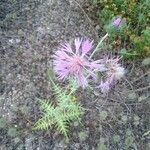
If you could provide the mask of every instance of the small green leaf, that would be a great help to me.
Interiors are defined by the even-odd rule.
[[[25,106],[21,106],[20,109],[21,113],[23,114],[27,114],[29,110],[27,106],[23,105]]]
[[[98,150],[107,150],[107,148],[104,143],[99,143],[98,146]]]
[[[127,129],[126,134],[128,136],[130,136],[132,133],[133,132],[129,129]]]
[[[146,132],[142,135],[144,136],[148,136],[150,134],[150,130]]]
[[[145,15],[142,13],[140,13],[139,16],[138,20],[139,18],[139,22],[143,22],[145,19]]]
[[[139,125],[140,121],[140,117],[136,115],[134,115],[134,120],[133,124],[136,126]]]
[[[18,137],[17,137],[13,139],[15,140],[14,141],[16,144],[20,142],[22,140]]]
[[[124,123],[126,123],[128,119],[129,118],[125,115],[123,115],[121,119]]]
[[[130,92],[128,96],[129,100],[136,100],[137,96],[137,94],[133,92],[131,94]]]
[[[128,136],[125,141],[125,150],[129,150],[129,149],[132,145],[134,141],[134,138],[132,136]]]
[[[137,55],[137,52],[132,50],[132,52],[128,50],[128,51],[125,49],[123,49],[118,53],[125,58],[132,58],[139,55],[138,53]]]
[[[125,49],[121,49],[119,53],[122,54],[126,54],[127,52],[127,50]]]
[[[106,120],[106,119],[108,115],[107,111],[104,111],[100,112],[100,118],[102,121]]]
[[[149,65],[150,65],[150,58],[146,58],[142,61],[142,65],[146,66]]]
[[[7,132],[10,137],[16,137],[18,134],[18,132],[16,128],[14,127],[12,127],[8,129],[8,132]]]
[[[140,102],[144,100],[148,98],[147,97],[143,95],[144,96],[140,96],[138,99],[139,103]]]
[[[114,135],[113,138],[114,143],[118,143],[120,140],[120,136],[118,135]]]
[[[134,121],[139,121],[140,119],[140,117],[136,115],[134,115]]]
[[[101,137],[100,139],[100,143],[103,143],[107,140],[105,138]]]
[[[0,106],[4,103],[5,99],[4,97],[0,96]]]
[[[91,0],[92,4],[95,5],[97,4],[98,0]]]
[[[6,127],[7,122],[5,118],[1,117],[0,118],[0,128],[2,128]]]
[[[100,138],[100,142],[98,144],[98,149],[96,150],[107,150],[107,148],[105,144],[105,138]]]
[[[79,132],[78,136],[79,136],[80,141],[85,141],[88,136],[86,132]]]
[[[18,110],[17,104],[16,106],[15,104],[11,106],[11,110],[14,112],[17,112]]]

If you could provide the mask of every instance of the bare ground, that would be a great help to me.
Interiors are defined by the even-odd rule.
[[[54,128],[46,132],[42,131],[33,132],[31,129],[38,117],[40,112],[39,106],[36,100],[36,97],[42,97],[46,99],[51,99],[52,97],[51,88],[47,80],[47,70],[51,65],[51,56],[61,42],[74,39],[76,37],[88,37],[95,40],[95,44],[98,40],[98,26],[95,27],[96,21],[91,19],[96,14],[91,11],[92,8],[88,1],[80,0],[77,1],[73,0],[23,0],[9,0],[8,2],[2,1],[0,3],[0,28],[0,87],[0,110],[1,118],[5,119],[7,123],[3,128],[0,128],[0,149],[3,150],[74,150],[124,150],[131,142],[131,146],[127,149],[144,150],[149,150],[149,135],[144,136],[149,130],[149,108],[150,104],[149,100],[150,94],[149,88],[150,84],[150,70],[148,66],[142,66],[140,62],[135,64],[131,62],[128,64],[125,62],[121,62],[126,66],[127,72],[126,78],[121,82],[106,96],[102,95],[98,89],[86,92],[82,91],[78,93],[78,100],[85,108],[89,109],[81,120],[82,124],[75,122],[70,125],[70,141],[68,144],[64,139]],[[103,111],[107,112],[107,116],[103,121],[101,115]],[[14,132],[10,132],[12,128],[17,130]],[[116,137],[119,137],[117,142]]]

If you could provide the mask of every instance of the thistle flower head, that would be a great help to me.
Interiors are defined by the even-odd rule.
[[[120,58],[118,57],[116,58],[109,58],[111,59],[107,58],[106,59],[105,67],[107,68],[106,74],[108,75],[106,76],[113,76],[115,80],[119,80],[124,76],[125,70],[124,69],[119,62]]]
[[[105,58],[103,63],[105,64],[106,69],[105,74],[105,78],[103,82],[102,80],[99,86],[100,87],[102,92],[105,93],[107,93],[116,82],[116,81],[121,79],[124,75],[125,74],[125,70],[121,65],[119,62],[120,58],[119,57],[115,58],[109,58],[107,57]]]
[[[112,25],[115,27],[119,27],[118,28],[122,27],[125,22],[125,18],[124,20],[121,16],[119,16],[115,17],[112,21]]]
[[[87,74],[89,74],[93,77],[96,78],[95,71],[96,69],[100,67],[100,66],[97,65],[98,62],[94,61],[93,62],[88,60],[88,58],[87,54],[92,50],[93,46],[93,42],[88,39],[85,40],[77,38],[78,39],[75,39],[73,44],[72,45],[68,43],[62,44],[60,48],[55,52],[54,57],[54,70],[60,80],[64,80],[70,76],[74,76],[76,78],[77,82],[80,86],[84,87],[88,85],[87,78],[86,79]]]
[[[126,22],[125,18],[122,18],[121,16],[117,16],[113,18],[108,25],[105,26],[106,30],[110,36],[111,35],[113,34],[118,35],[119,33],[119,36],[121,32],[122,33],[126,27]]]

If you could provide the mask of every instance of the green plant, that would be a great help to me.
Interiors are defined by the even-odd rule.
[[[7,124],[7,122],[5,118],[0,116],[0,128],[5,128]]]
[[[113,137],[113,141],[114,143],[118,143],[121,139],[119,135],[114,135]]]
[[[107,150],[106,144],[105,143],[106,139],[104,138],[100,138],[100,140],[97,147],[98,150]]]
[[[145,56],[150,56],[150,41],[149,43],[150,35],[150,30],[149,26],[150,22],[150,14],[149,10],[150,10],[149,0],[95,0],[97,1],[92,0],[93,4],[97,3],[97,4],[100,8],[99,15],[99,19],[102,23],[104,26],[110,23],[110,19],[111,21],[114,16],[120,16],[126,20],[126,22],[127,26],[126,26],[125,30],[123,30],[122,34],[115,34],[117,35],[111,34],[110,36],[112,37],[111,40],[112,45],[114,49],[118,49],[122,48],[126,49],[126,52],[122,53],[121,53],[124,57],[129,58]]]
[[[19,134],[16,128],[14,127],[10,127],[7,132],[10,137],[15,137]]]
[[[134,142],[134,137],[132,136],[127,136],[125,140],[125,150],[130,150],[130,149],[132,146]]]
[[[80,141],[85,141],[87,139],[88,135],[87,133],[82,131],[83,132],[79,132],[78,136],[79,136]]]
[[[49,127],[55,126],[61,134],[62,133],[67,139],[68,137],[68,126],[70,122],[76,119],[79,119],[80,116],[83,111],[83,108],[72,99],[74,93],[77,89],[77,84],[76,86],[75,80],[71,79],[70,80],[69,86],[64,90],[59,86],[55,84],[51,77],[48,79],[50,79],[53,86],[53,89],[56,100],[55,102],[50,101],[46,100],[38,99],[40,103],[41,106],[40,107],[42,108],[44,112],[39,120],[35,123],[34,128],[35,129],[49,129]]]
[[[126,132],[125,144],[125,148],[124,146],[125,150],[131,150],[129,149],[133,146],[134,140],[134,136],[133,138],[132,131],[129,129],[127,129]]]
[[[145,66],[150,65],[150,58],[146,58],[142,61],[142,65]]]
[[[106,119],[108,116],[108,112],[106,111],[101,111],[100,114],[100,120],[102,121],[106,120]]]

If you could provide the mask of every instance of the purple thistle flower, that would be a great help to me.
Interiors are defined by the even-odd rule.
[[[115,27],[119,27],[120,28],[123,24],[125,21],[121,16],[117,16],[119,17],[115,17],[112,22],[112,25]]]
[[[125,74],[125,70],[118,61],[121,59],[119,57],[115,58],[110,58],[106,57],[103,62],[106,65],[104,66],[108,69],[105,72],[106,76],[105,74],[105,78],[103,82],[102,80],[99,86],[100,87],[102,92],[105,93],[107,93],[112,87],[116,82],[116,81],[121,79],[124,75]]]
[[[87,78],[86,78],[88,74],[94,78],[96,79],[95,71],[101,69],[101,66],[98,65],[99,61],[89,61],[88,58],[87,53],[91,51],[93,47],[93,42],[87,39],[88,40],[83,40],[78,38],[74,40],[74,44],[72,45],[68,43],[63,44],[55,53],[54,56],[54,70],[60,80],[64,80],[70,76],[72,76],[73,75],[76,79],[78,84],[83,87],[86,87],[88,84]]]

